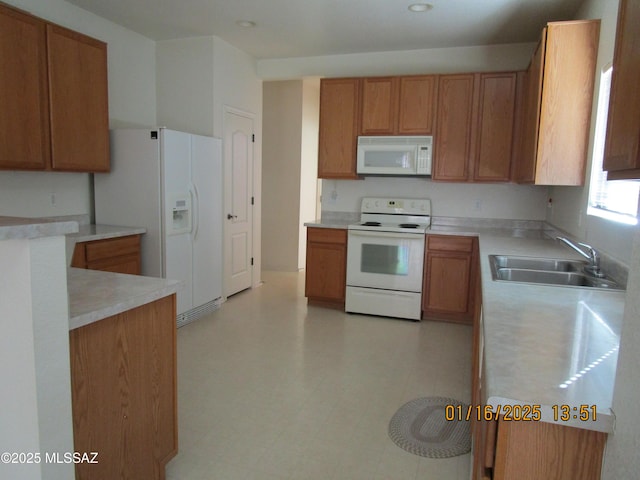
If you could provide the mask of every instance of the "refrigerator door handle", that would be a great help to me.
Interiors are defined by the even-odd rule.
[[[199,193],[196,185],[191,183],[189,189],[192,196],[192,206],[193,238],[197,238],[199,227]]]

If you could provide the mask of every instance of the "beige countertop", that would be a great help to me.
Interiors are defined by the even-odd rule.
[[[28,218],[0,216],[0,240],[31,239],[52,236],[71,234],[78,231],[78,222],[69,220],[69,221],[47,218]]]
[[[86,225],[80,225],[78,232],[67,235],[67,238],[71,239],[75,242],[83,242],[99,240],[146,233],[146,229],[141,227],[129,227],[95,224],[90,224]]]
[[[69,298],[69,330],[83,326],[143,305],[177,292],[181,286],[181,282],[173,280],[74,268],[69,268],[67,274]]]
[[[492,254],[503,254],[557,258],[581,258],[555,240],[500,237],[480,234],[479,239],[483,305],[483,317],[485,402],[493,406],[495,411],[501,405],[540,405],[543,421],[612,433],[615,420],[611,410],[620,333],[626,292],[621,291],[549,286],[497,281],[492,280],[488,256]],[[554,422],[553,405],[569,405],[570,420]],[[596,421],[579,419],[579,407],[596,405]]]

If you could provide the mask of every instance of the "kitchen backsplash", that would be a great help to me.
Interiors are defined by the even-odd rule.
[[[488,218],[497,219],[545,220],[548,196],[548,188],[543,186],[504,184],[452,183],[434,182],[429,179],[419,178],[366,177],[362,180],[322,180],[322,211],[341,212],[356,212],[360,210],[360,200],[366,196],[421,198],[430,198],[432,203],[432,215],[439,217]]]

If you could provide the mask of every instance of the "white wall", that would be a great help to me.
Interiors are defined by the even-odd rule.
[[[301,171],[300,176],[301,189],[300,194],[299,242],[298,259],[298,268],[305,268],[306,262],[306,231],[305,222],[313,221],[320,216],[320,212],[317,208],[317,184],[319,117],[319,106],[320,82],[319,78],[307,78],[303,80],[302,117]]]
[[[263,268],[267,270],[280,271],[298,271],[299,233],[299,221],[301,206],[301,167],[303,92],[303,82],[299,80],[287,81],[265,82],[263,86],[263,120],[264,124],[262,192],[263,213],[262,218],[262,246]]]
[[[638,346],[640,339],[640,229],[636,228],[634,234],[634,246],[631,261],[631,271],[628,281],[627,292],[620,344],[612,409],[616,417],[616,421],[614,434],[609,436],[606,449],[602,476],[602,480],[616,480],[637,478],[640,467],[640,458],[638,454],[640,447],[640,418],[638,414],[637,402],[640,395],[640,377],[637,371],[640,364],[640,350]]]
[[[548,211],[548,221],[613,257],[626,264],[630,262],[634,227],[613,222],[586,214],[587,209],[589,188],[588,183],[590,177],[595,125],[600,84],[600,74],[605,67],[613,62],[618,5],[618,0],[586,0],[576,17],[578,19],[586,19],[601,18],[601,25],[594,94],[586,176],[586,185],[582,187],[556,187],[551,190],[550,195],[553,199],[553,208]]]
[[[0,320],[3,332],[0,350],[0,373],[3,384],[2,414],[0,418],[0,445],[3,452],[39,452],[42,456],[40,464],[23,465],[17,464],[0,464],[0,478],[66,480],[73,477],[73,464],[45,463],[45,454],[73,451],[68,318],[67,269],[64,236],[57,236],[28,240],[0,241],[0,271],[12,273],[0,276]]]
[[[63,0],[5,0],[5,2],[45,19],[99,39],[108,43],[109,101],[110,127],[154,125],[156,121],[155,90],[155,42],[75,6]],[[0,172],[0,214],[14,216],[51,216],[92,213],[91,184],[89,174],[38,172]],[[55,202],[52,201],[51,194],[55,194]]]
[[[382,196],[416,198],[430,198],[432,202],[432,215],[436,216],[533,220],[545,220],[548,187],[505,184],[450,183],[436,182],[422,178],[365,177],[365,180],[323,180],[322,211],[349,212],[359,212],[361,198],[367,196]]]
[[[445,48],[387,52],[382,52],[279,59],[263,59],[258,61],[258,75],[265,80],[277,80],[299,78],[311,76],[327,77],[392,75],[435,73],[525,70],[536,43],[517,44]]]
[[[299,80],[265,82],[263,88],[263,120],[264,126],[262,191],[263,195],[262,238],[263,269],[279,271],[296,271],[305,267],[306,259],[306,229],[303,222],[312,221],[318,216],[316,205],[319,104],[319,78]]]
[[[214,65],[214,37],[197,37],[177,40],[158,41],[156,45],[157,115],[157,123],[170,129],[208,136],[214,136]]]
[[[219,38],[214,36],[214,79],[212,87],[214,91],[214,136],[224,138],[224,116],[225,108],[230,107],[247,113],[253,116],[255,138],[253,163],[253,194],[256,200],[253,210],[253,253],[254,257],[253,286],[259,285],[261,281],[261,227],[262,205],[261,201],[262,191],[261,183],[262,171],[262,80],[257,76],[255,59],[247,54]]]

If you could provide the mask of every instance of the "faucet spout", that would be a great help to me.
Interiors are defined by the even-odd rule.
[[[594,276],[601,278],[605,276],[600,269],[600,257],[595,248],[587,244],[579,242],[577,245],[567,238],[559,236],[555,238],[574,250],[585,258],[590,262],[588,266],[584,267],[585,272]]]

